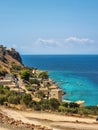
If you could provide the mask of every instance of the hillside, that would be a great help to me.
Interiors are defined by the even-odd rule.
[[[11,73],[12,69],[14,65],[14,64],[19,67],[22,67],[23,66],[22,61],[22,60],[19,53],[14,49],[12,48],[8,49],[2,45],[0,45],[0,73]]]
[[[0,94],[2,94],[1,97],[2,98],[3,96],[6,97],[4,100],[0,100],[2,105],[4,102],[8,102],[14,104],[22,104],[23,106],[23,101],[26,106],[32,106],[32,98],[34,102],[35,101],[39,102],[40,101],[43,99],[47,99],[46,103],[47,105],[48,100],[50,100],[53,98],[56,98],[57,106],[58,108],[59,102],[63,101],[62,100],[62,90],[58,88],[58,87],[49,77],[47,72],[45,71],[38,70],[37,68],[33,68],[27,67],[26,66],[22,64],[22,60],[18,52],[14,49],[12,48],[8,49],[2,45],[0,47],[0,85]],[[49,109],[49,107],[43,108],[41,108],[40,104],[35,103],[37,104],[33,106],[35,110],[36,109],[40,110],[43,109]],[[21,100],[26,97],[26,101],[26,102]],[[9,97],[10,94],[8,93],[12,93],[12,97]],[[19,99],[20,92],[23,97],[20,97]],[[9,101],[8,97],[11,98],[11,101]],[[48,107],[50,104],[51,103],[48,103]],[[16,92],[14,93],[14,95],[12,91]],[[15,95],[15,101],[14,98],[13,98]],[[28,98],[30,99],[27,100],[27,97]],[[55,99],[53,99],[54,102]],[[8,95],[7,97],[5,96]],[[6,87],[7,85],[7,89]],[[16,100],[17,98],[17,102]],[[38,106],[39,104],[39,108]]]

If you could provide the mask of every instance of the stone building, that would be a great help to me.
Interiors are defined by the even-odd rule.
[[[50,92],[50,99],[53,98],[59,99],[57,100],[61,102],[62,102],[62,90],[58,88],[59,89],[52,89]]]
[[[74,103],[76,103],[80,106],[78,107],[84,107],[84,105],[85,101],[79,100]]]

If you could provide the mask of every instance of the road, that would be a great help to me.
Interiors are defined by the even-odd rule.
[[[43,112],[25,111],[18,111],[10,109],[4,108],[2,110],[3,114],[4,113],[10,117],[14,118],[16,120],[22,120],[23,122],[27,122],[33,124],[41,125],[44,126],[48,126],[49,128],[53,128],[53,130],[98,130],[98,124],[95,119],[96,118],[86,118],[85,116],[85,118],[70,116],[59,115],[50,113]]]

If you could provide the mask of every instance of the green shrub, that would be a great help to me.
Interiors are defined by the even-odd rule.
[[[58,111],[61,112],[65,112],[65,110],[66,110],[64,106],[59,106]]]
[[[0,104],[3,105],[6,100],[7,102],[6,96],[4,95],[0,95]]]
[[[50,104],[48,99],[44,99],[40,101],[42,111],[43,110],[49,110],[50,108]]]
[[[40,84],[39,80],[35,79],[31,79],[28,81],[32,84],[36,84],[39,85]]]
[[[10,88],[6,86],[5,87],[1,85],[0,88],[0,94],[7,95],[8,93],[9,91],[10,93]]]
[[[41,106],[39,102],[35,102],[35,104],[33,106],[34,110],[39,111],[41,110]]]
[[[68,103],[66,102],[62,102],[62,104],[61,105],[68,108]]]
[[[58,110],[60,104],[58,100],[54,98],[51,98],[50,101],[50,106],[51,110]]]
[[[37,94],[37,97],[41,99],[43,99],[45,96],[45,94],[41,91],[40,90]]]
[[[26,94],[26,93],[22,95],[21,103],[25,104],[27,106],[30,104],[28,103],[32,101],[32,98],[30,94]]]
[[[70,109],[71,108],[76,108],[80,106],[76,103],[72,102],[70,103],[69,104]]]
[[[21,78],[27,81],[29,81],[30,73],[31,72],[27,69],[28,70],[22,70],[20,74]]]
[[[35,101],[30,101],[28,105],[28,107],[32,108],[36,103]]]
[[[47,72],[45,71],[46,72],[41,72],[38,77],[44,79],[48,79],[49,77]]]
[[[12,104],[20,104],[20,98],[17,94],[17,96],[15,95],[13,96],[9,96],[8,98],[8,102]]]

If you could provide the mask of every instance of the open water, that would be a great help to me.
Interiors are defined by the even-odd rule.
[[[24,64],[27,66],[38,68],[42,70],[47,70],[49,73],[49,75],[59,86],[66,93],[63,97],[63,99],[74,101],[80,100],[84,100],[86,106],[91,105],[97,105],[98,103],[98,55],[22,55],[22,59]]]

